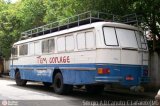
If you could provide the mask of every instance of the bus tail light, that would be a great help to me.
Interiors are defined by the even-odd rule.
[[[130,75],[128,75],[127,77],[126,75],[126,80],[130,81],[134,80],[134,77]]]
[[[108,68],[98,68],[98,74],[110,74],[110,69]]]

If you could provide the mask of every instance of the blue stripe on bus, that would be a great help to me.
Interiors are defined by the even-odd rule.
[[[142,68],[143,66],[143,69],[147,69],[147,66],[137,65],[118,64],[111,64],[98,63],[94,64],[53,64],[29,65],[11,65],[11,69],[10,74],[11,78],[14,78],[15,76],[15,71],[14,73],[15,68],[19,68],[19,71],[20,69],[22,79],[38,81],[45,82],[52,82],[53,80],[52,74],[53,74],[54,69],[60,69],[62,73],[64,81],[65,84],[69,84],[78,85],[86,84],[103,83],[113,83],[113,82],[117,83],[117,82],[123,85],[128,86],[141,84],[140,83],[139,79],[143,76],[143,72]],[[109,68],[111,71],[111,73],[107,75],[101,75],[97,74],[97,68]],[[132,75],[135,79],[132,81],[126,81],[125,79],[126,75]]]
[[[12,65],[14,66],[10,65],[10,67],[35,67],[33,68],[38,67],[52,67],[56,68],[63,67],[88,67],[103,66],[114,66],[129,67],[139,67],[143,66],[147,67],[147,65],[138,65],[124,64],[113,64],[99,63],[88,63],[90,64],[87,63],[85,64],[41,64],[27,65]]]

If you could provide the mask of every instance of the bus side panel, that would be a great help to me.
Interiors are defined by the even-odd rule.
[[[52,82],[53,69],[45,69],[44,67],[42,68],[38,68],[35,66],[14,66],[18,68],[16,69],[19,69],[21,77],[21,79],[30,80],[36,81],[47,82]],[[15,69],[11,67],[10,74],[10,78],[15,79]]]
[[[29,80],[37,81],[46,82],[52,82],[52,75],[53,71],[49,69],[45,70],[46,69],[36,69],[28,70],[24,69],[26,70],[20,70],[21,76],[22,79]]]
[[[15,79],[15,72],[13,68],[10,68],[10,70],[9,74],[11,79]]]
[[[95,82],[95,77],[97,73],[96,70],[95,65],[91,64],[75,64],[72,66],[73,65],[68,65],[72,70],[61,69],[61,67],[59,67],[60,70],[62,74],[63,78],[64,84],[79,85],[90,84],[94,84]],[[54,77],[53,76],[54,71],[54,67],[58,65],[49,65],[49,68],[47,68],[41,65],[41,66],[28,65],[22,66],[16,65],[18,66],[13,66],[18,68],[20,72],[21,78],[25,80],[37,81],[44,82],[52,82]],[[15,79],[15,72],[13,68],[12,67],[10,74],[11,78]],[[72,69],[76,67],[78,69]],[[58,66],[62,66],[64,65],[60,65]]]
[[[96,70],[84,70],[86,71],[78,70],[64,70],[62,71],[64,83],[66,84],[79,85],[90,84],[94,84],[95,82],[95,80]]]
[[[91,84],[95,83],[95,81],[96,69],[94,72],[93,70],[91,71],[92,70],[86,71],[88,70],[83,71],[79,70],[61,70],[63,78],[64,84],[79,85],[87,84]],[[46,82],[52,82],[54,77],[52,77],[52,75],[53,71],[51,70],[20,70],[21,76],[22,79],[35,81]]]

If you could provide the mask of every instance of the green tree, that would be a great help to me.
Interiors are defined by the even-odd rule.
[[[153,45],[152,47],[154,48],[152,48],[155,52],[155,50],[159,52],[160,54],[160,8],[159,3],[160,5],[160,0],[137,0],[137,1],[133,3],[133,8],[135,11],[136,12],[142,15],[144,19],[144,25],[145,23],[147,27],[148,25],[150,32],[151,30],[153,41]]]
[[[93,10],[120,15],[123,15],[132,13],[136,13],[143,16],[144,20],[143,25],[144,25],[148,26],[152,33],[153,37],[154,44],[152,49],[155,51],[156,50],[160,51],[159,47],[160,43],[160,11],[160,0],[20,0],[14,4],[4,2],[4,0],[0,0],[0,47],[5,57],[9,57],[11,45],[20,38],[20,33],[29,29],[30,29],[52,22],[62,19],[64,19],[83,12]]]
[[[78,0],[84,7],[82,9],[83,11],[90,10],[95,10],[102,11],[119,15],[123,15],[127,14],[136,13],[139,15],[142,15],[143,20],[144,18],[143,25],[144,25],[148,27],[152,34],[153,42],[153,46],[150,46],[153,51],[155,51],[160,52],[160,8],[159,3],[160,5],[160,0],[87,0],[81,1],[83,0]]]
[[[19,4],[19,8],[17,10],[17,16],[21,21],[21,27],[20,31],[24,31],[29,29],[37,27],[46,24],[43,21],[43,16],[44,18],[46,9],[43,3],[43,0],[22,0]]]
[[[45,0],[44,3],[44,4],[46,8],[46,14],[44,18],[44,22],[48,23],[56,21],[62,19],[66,19],[64,18],[70,17],[79,13],[83,11],[80,10],[80,7],[82,7],[81,2],[79,2],[76,0]]]
[[[13,9],[13,5],[11,4],[6,4],[4,1],[3,3],[3,10],[0,11],[0,44],[1,52],[2,52],[4,57],[7,58],[11,57],[10,56],[10,52],[11,44],[12,46],[13,42],[17,41],[15,40],[18,39],[17,32],[18,34],[18,29],[20,26],[20,21],[17,19],[16,14],[17,10],[16,12],[16,8]]]

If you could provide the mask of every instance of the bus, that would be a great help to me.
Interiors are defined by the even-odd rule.
[[[81,15],[77,15],[79,21],[70,21],[66,24],[55,27],[54,28],[53,23],[24,32],[22,40],[19,41],[13,44],[11,57],[12,61],[10,67],[10,78],[15,79],[17,86],[22,86],[26,85],[27,81],[37,81],[41,82],[46,86],[52,86],[56,94],[64,94],[70,92],[73,88],[73,86],[84,86],[88,92],[103,92],[105,84],[118,84],[125,87],[130,87],[137,86],[145,84],[149,82],[148,69],[148,51],[147,42],[142,30],[140,28],[130,25],[118,22],[102,20],[99,16],[99,12],[96,18],[91,16],[91,11],[89,17],[81,20],[79,19]]]

